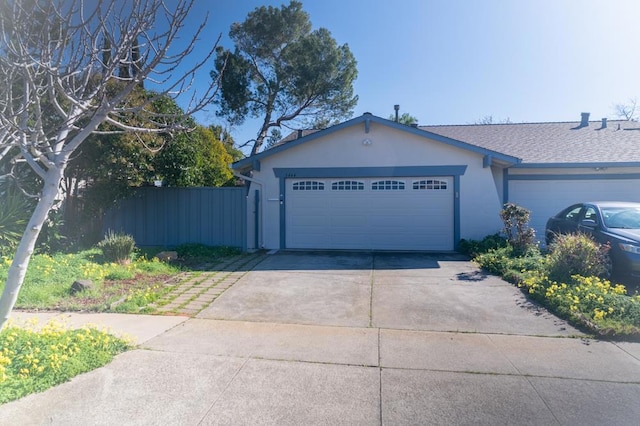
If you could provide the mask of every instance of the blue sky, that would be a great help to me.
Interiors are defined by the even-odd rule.
[[[393,104],[400,104],[400,112],[407,112],[418,118],[420,124],[469,124],[491,114],[496,121],[508,118],[513,122],[567,121],[579,120],[581,112],[590,112],[594,121],[604,117],[615,118],[613,105],[640,96],[640,1],[633,0],[356,0],[303,0],[303,8],[309,15],[314,28],[326,27],[340,44],[347,43],[358,62],[358,78],[353,89],[360,98],[353,116],[368,112],[385,118],[393,113]],[[223,35],[221,45],[232,47],[227,35],[232,22],[242,22],[250,11],[261,5],[281,6],[285,1],[225,0],[197,0],[191,18],[196,22],[209,12],[206,35],[201,42],[201,50],[207,50],[219,34]],[[254,137],[258,130],[258,122],[248,121],[243,126],[230,129],[238,144]],[[209,112],[200,113],[196,118],[203,124],[226,124],[215,115],[213,105]]]

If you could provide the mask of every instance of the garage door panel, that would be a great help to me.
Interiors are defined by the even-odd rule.
[[[413,228],[419,228],[423,227],[427,228],[442,227],[446,232],[450,231],[450,226],[452,222],[453,211],[449,214],[442,214],[438,212],[428,211],[421,212],[416,210],[404,214],[384,216],[373,216],[378,222],[375,223],[382,226],[384,221],[389,221],[389,218],[394,218],[391,220],[398,222],[400,226],[404,226],[404,222],[410,222]]]
[[[324,203],[323,203],[321,198],[317,197],[309,197],[305,196],[305,197],[296,198],[289,203],[292,207],[297,208],[301,208],[306,209],[312,211],[315,209],[321,209],[325,207]]]
[[[446,208],[445,204],[446,205],[451,201],[452,197],[448,196],[449,197],[438,198],[434,198],[429,200],[415,199],[411,199],[406,201],[405,205],[408,210],[418,210],[422,212],[440,212],[444,207],[448,213],[452,212],[452,209]]]
[[[333,234],[330,236],[331,246],[338,246],[344,249],[361,249],[361,243],[360,236],[356,234]]]
[[[356,229],[358,233],[363,229],[367,227],[367,220],[366,216],[362,215],[346,215],[341,216],[332,216],[330,219],[330,226],[336,228],[347,228]]]
[[[406,230],[407,228],[411,228],[411,230],[415,230],[425,226],[430,227],[433,225],[425,223],[425,217],[421,215],[411,214],[390,214],[388,215],[376,215],[370,217],[370,225],[376,228],[389,228],[402,230]]]
[[[344,197],[339,199],[335,199],[325,200],[326,204],[328,201],[328,207],[336,209],[339,209],[339,211],[349,212],[350,211],[360,211],[363,207],[367,207],[369,205],[368,200],[361,197],[356,197],[350,198]]]
[[[377,249],[396,250],[425,250],[425,245],[429,247],[429,250],[441,250],[445,251],[450,250],[450,245],[446,243],[446,238],[450,236],[445,234],[441,235],[422,235],[414,233],[399,234],[397,233],[389,234],[382,233],[372,236],[372,243]]]
[[[396,196],[382,196],[378,193],[372,194],[372,198],[369,201],[369,207],[375,211],[382,210],[380,211],[389,210],[397,210],[398,206],[396,205],[401,202],[404,208],[410,201],[406,200],[410,195],[409,193],[399,194]]]
[[[432,178],[409,178],[405,179],[385,178],[352,179],[338,180],[327,179],[322,182],[325,190],[292,190],[297,180],[287,181],[286,231],[288,248],[370,249],[405,250],[453,250],[453,193],[449,177]],[[298,183],[299,188],[319,188],[321,183]],[[415,181],[424,183],[421,188],[414,188]],[[437,182],[437,188],[432,187],[433,182]],[[300,221],[299,216],[308,216]]]
[[[636,180],[624,179],[594,180],[512,180],[509,184],[509,197],[510,201],[531,210],[530,226],[534,229],[539,240],[544,240],[544,229],[548,218],[556,214],[566,207],[576,203],[590,201],[627,201],[640,202],[640,191]]]
[[[329,236],[323,233],[318,233],[308,232],[310,233],[303,232],[299,232],[293,236],[292,243],[291,241],[292,246],[296,246],[306,244],[307,241],[311,241],[315,244],[319,246],[325,246],[329,245],[331,240]]]

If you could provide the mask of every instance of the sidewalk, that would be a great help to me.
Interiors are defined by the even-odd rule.
[[[492,276],[470,281],[463,278],[478,271],[469,261],[419,254],[330,254],[296,252],[271,256],[256,266],[238,264],[234,272],[211,272],[211,284],[206,279],[184,280],[179,289],[197,288],[192,300],[230,279],[242,278],[197,317],[96,314],[23,314],[65,318],[72,324],[92,322],[136,336],[138,348],[118,355],[111,363],[43,392],[0,406],[0,424],[41,425],[133,424],[146,425],[358,425],[469,424],[566,425],[637,424],[640,413],[640,343],[596,341],[581,334],[565,322],[528,302],[518,289]],[[259,255],[247,257],[258,262]]]
[[[36,317],[38,325],[43,325],[52,320],[61,323],[71,329],[80,328],[85,325],[92,326],[110,333],[119,337],[130,339],[134,345],[140,345],[184,322],[189,318],[185,316],[177,316],[141,315],[109,313],[82,313],[60,312],[44,312],[40,313],[20,311],[14,311],[9,320],[16,324],[23,324]]]
[[[600,342],[587,339],[498,335],[475,333],[436,332],[228,321],[192,318],[143,344],[141,348],[121,354],[111,363],[49,390],[0,406],[0,424],[109,425],[114,424],[159,425],[172,424],[195,425],[345,425],[474,424],[563,425],[636,424],[640,414],[640,344]]]

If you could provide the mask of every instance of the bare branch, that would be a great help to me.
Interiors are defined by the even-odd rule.
[[[638,100],[635,96],[634,98],[630,98],[626,104],[621,103],[614,105],[614,112],[617,117],[626,120],[631,121],[635,121],[637,117],[636,116],[637,104]]]
[[[164,97],[175,99],[191,90],[197,73],[214,54],[217,43],[201,58],[192,58],[199,38],[204,32],[206,19],[195,28],[187,28],[187,18],[195,0],[57,0],[26,2],[19,0],[1,0],[0,5],[0,165],[6,176],[18,176],[14,171],[17,164],[27,164],[43,181],[39,200],[15,255],[0,302],[0,328],[4,324],[15,301],[39,232],[51,208],[56,202],[65,171],[76,150],[91,134],[117,131],[135,133],[142,144],[142,133],[164,133],[185,127],[183,119],[209,105],[216,94],[218,82],[214,80],[203,94],[192,94],[187,111],[174,114],[154,114],[150,104]],[[154,94],[132,101],[145,81],[158,83]],[[184,64],[192,64],[184,71]],[[131,73],[120,73],[127,68]],[[147,149],[158,149],[147,144]]]
[[[99,134],[112,134],[123,133],[122,131],[134,133],[157,133],[155,134],[165,133],[178,130],[187,130],[187,127],[177,123],[173,125],[169,125],[161,128],[156,127],[154,128],[147,128],[136,126],[131,126],[127,125],[120,121],[114,119],[110,117],[105,118],[105,122],[111,124],[122,130],[120,132],[116,131],[104,131],[102,132],[98,131],[94,131],[94,133]]]

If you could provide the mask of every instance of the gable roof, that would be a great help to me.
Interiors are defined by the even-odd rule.
[[[572,122],[520,123],[496,124],[407,126],[366,113],[361,116],[323,130],[305,130],[292,133],[284,138],[273,147],[258,154],[234,163],[233,169],[243,169],[249,167],[262,158],[354,125],[373,122],[491,157],[492,161],[497,161],[506,166],[523,167],[565,167],[586,165],[591,166],[640,166],[640,123],[623,120],[609,120],[604,128],[602,121],[590,121],[587,126],[581,126],[580,121]]]
[[[291,148],[331,134],[340,130],[356,125],[362,124],[367,132],[371,123],[376,123],[425,138],[470,151],[489,157],[494,161],[498,161],[508,165],[516,164],[521,161],[519,158],[509,155],[487,148],[472,144],[443,135],[435,133],[416,127],[408,126],[375,116],[369,113],[363,115],[328,128],[320,130],[310,130],[302,131],[299,138],[299,132],[295,132],[289,135],[270,148],[257,154],[238,161],[232,164],[232,168],[239,170],[244,170],[259,167],[259,161],[264,158],[278,153]]]

